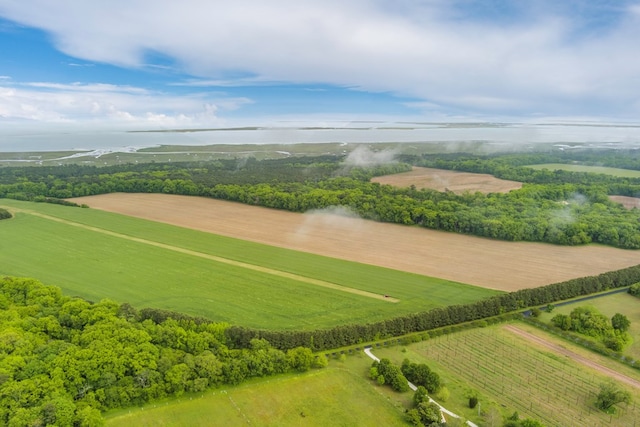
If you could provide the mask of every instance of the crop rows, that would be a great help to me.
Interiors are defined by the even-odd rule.
[[[612,416],[598,411],[594,406],[594,399],[605,377],[587,371],[581,365],[535,348],[530,344],[497,328],[467,331],[459,334],[443,336],[427,341],[420,350],[430,359],[434,360],[478,390],[521,414],[535,418],[550,426],[584,425],[597,426],[619,425],[624,421],[628,425],[636,419],[640,420],[640,409],[633,404],[620,407],[617,414]]]

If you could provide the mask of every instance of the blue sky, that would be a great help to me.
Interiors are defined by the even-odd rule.
[[[312,125],[340,121],[374,120],[397,121],[530,121],[559,120],[637,121],[640,109],[640,1],[607,0],[349,0],[238,0],[234,1],[188,0],[177,2],[150,0],[56,0],[0,0],[0,124],[6,126],[140,129],[266,125],[295,122]]]

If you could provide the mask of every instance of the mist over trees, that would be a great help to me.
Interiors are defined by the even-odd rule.
[[[440,154],[436,156],[399,156],[400,162],[380,164],[389,155],[381,156],[364,167],[334,156],[292,158],[272,160],[241,159],[199,163],[135,164],[98,168],[93,166],[23,167],[0,168],[0,197],[39,201],[117,192],[146,192],[202,196],[297,212],[340,206],[348,208],[362,218],[511,241],[529,241],[568,245],[595,243],[630,249],[640,249],[640,209],[629,210],[609,200],[608,195],[640,196],[640,179],[579,172],[536,170],[524,165],[538,163],[579,161],[640,168],[636,151],[610,151],[596,152],[585,150],[566,153],[509,154],[486,156],[463,154]],[[500,178],[524,182],[523,188],[506,193],[471,193],[457,194],[426,189],[398,188],[369,182],[375,176],[408,171],[412,165],[425,166],[471,172],[488,173]]]

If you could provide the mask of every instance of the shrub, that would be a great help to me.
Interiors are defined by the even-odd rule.
[[[478,397],[474,396],[471,396],[469,399],[469,408],[473,409],[477,406],[478,402]]]

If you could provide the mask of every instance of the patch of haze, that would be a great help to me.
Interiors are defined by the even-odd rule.
[[[571,204],[579,205],[583,205],[589,202],[589,199],[585,195],[578,193],[574,193],[567,201]]]
[[[315,239],[315,236],[321,235],[325,237],[333,235],[340,237],[336,241],[336,245],[341,240],[345,238],[352,238],[356,239],[364,232],[368,226],[366,222],[360,218],[357,214],[347,207],[341,206],[332,206],[327,208],[310,210],[303,214],[304,219],[298,228],[292,231],[292,240],[297,243],[303,243]]]
[[[436,185],[438,185],[446,191],[448,190],[449,182],[449,180],[444,178],[438,174],[434,174],[430,176],[433,182],[436,186],[436,188],[440,188]]]
[[[578,193],[573,193],[567,200],[561,201],[562,208],[555,210],[550,213],[550,225],[562,229],[576,221],[576,219],[571,206],[579,205],[583,205],[589,202],[589,199],[585,195]]]
[[[391,149],[386,149],[379,151],[374,151],[364,145],[360,145],[349,153],[343,163],[345,166],[358,167],[368,167],[394,163],[396,163],[395,157],[397,153],[397,150]]]

